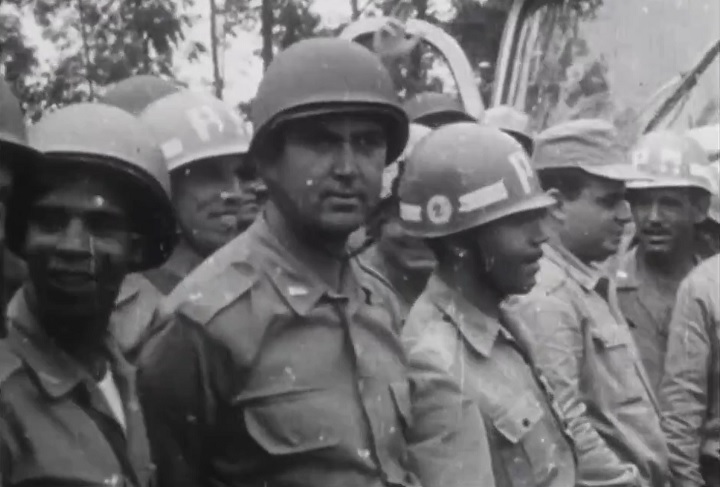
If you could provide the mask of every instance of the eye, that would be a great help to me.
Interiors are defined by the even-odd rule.
[[[359,149],[367,151],[374,150],[378,149],[385,145],[386,142],[384,134],[376,132],[359,135],[355,140],[355,144]]]
[[[85,219],[88,229],[94,236],[101,237],[110,237],[129,230],[129,227],[126,220],[123,216],[109,213],[103,213],[101,214],[95,214],[87,215]]]
[[[68,217],[64,212],[53,209],[45,208],[34,208],[31,212],[29,219],[32,225],[45,233],[60,233],[68,226]]]

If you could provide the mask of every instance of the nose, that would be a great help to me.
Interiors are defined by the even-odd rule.
[[[616,207],[616,211],[615,218],[620,224],[625,225],[629,223],[632,219],[632,215],[630,205],[627,200],[622,200]]]
[[[659,222],[661,219],[661,213],[660,206],[657,201],[653,201],[649,206],[648,221],[653,222]]]
[[[537,219],[533,227],[533,231],[531,235],[533,245],[538,246],[538,247],[542,245],[548,241],[550,229],[549,228],[550,221],[549,220],[549,215],[545,214]]]
[[[334,166],[334,173],[338,176],[347,178],[356,176],[357,171],[354,148],[349,141],[344,142],[338,152]]]
[[[75,256],[86,256],[92,252],[91,245],[91,236],[80,219],[75,219],[70,220],[57,245],[56,250],[60,253],[68,257]]]

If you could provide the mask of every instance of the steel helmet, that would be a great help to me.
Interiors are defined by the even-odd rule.
[[[386,167],[383,173],[383,177],[381,195],[381,199],[388,199],[392,194],[393,186],[400,172],[400,165],[404,163],[417,143],[427,135],[432,132],[432,129],[416,123],[411,123],[409,127],[409,138],[403,153],[392,163]]]
[[[38,154],[28,143],[26,127],[21,106],[19,101],[13,93],[10,86],[5,79],[0,78],[0,160],[14,165],[27,157],[35,158]],[[6,157],[6,151],[11,154]]]
[[[434,128],[450,123],[465,121],[474,123],[477,119],[468,113],[457,99],[449,95],[436,92],[422,92],[409,99],[405,102],[404,107],[411,121],[417,123]]]
[[[387,120],[388,162],[395,160],[403,151],[408,137],[408,119],[400,104],[390,75],[380,59],[368,49],[351,41],[338,38],[316,38],[297,42],[278,54],[266,71],[251,107],[251,117],[255,133],[250,149],[252,153],[272,131],[288,120],[330,113],[356,112],[377,114]]]
[[[45,116],[29,130],[29,140],[43,155],[42,162],[36,167],[39,172],[44,167],[69,165],[91,167],[105,172],[109,180],[115,181],[132,196],[134,204],[131,219],[136,222],[145,243],[143,260],[131,272],[141,271],[161,265],[171,254],[177,239],[174,211],[171,203],[169,177],[162,154],[147,128],[135,117],[119,108],[97,103],[79,103],[62,108]],[[26,179],[16,184],[8,205],[6,228],[9,249],[21,256],[26,227],[26,209],[34,198],[32,174],[28,174]]]
[[[532,154],[534,143],[529,129],[530,123],[530,117],[525,113],[513,107],[505,105],[500,105],[491,108],[485,111],[483,122],[488,125],[498,128],[507,133],[517,140],[526,150],[530,154]]]
[[[526,153],[518,142],[498,129],[473,123],[456,123],[435,130],[421,141],[413,150],[399,185],[400,217],[405,231],[411,236],[423,238],[435,238],[451,235],[480,226],[517,213],[550,207],[556,201],[541,190],[538,179]]]
[[[708,163],[707,155],[700,144],[690,137],[669,131],[655,131],[642,136],[631,151],[632,164],[647,176],[646,180],[628,182],[627,188],[633,190],[656,188],[670,188],[674,187],[697,188],[708,192],[712,191],[711,182],[708,177],[705,167]]]
[[[247,153],[251,137],[251,128],[233,108],[213,96],[187,91],[182,91],[163,98],[151,104],[140,114],[140,118],[150,129],[161,149],[170,172],[190,163],[219,156]]]
[[[164,97],[177,92],[182,89],[177,83],[152,75],[137,75],[125,79],[117,83],[108,89],[98,100],[102,103],[117,107],[127,111],[134,115],[138,115],[150,104]]]

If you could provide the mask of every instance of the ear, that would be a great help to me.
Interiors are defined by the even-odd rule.
[[[548,212],[551,217],[558,222],[564,223],[566,219],[566,201],[564,197],[560,191],[554,188],[552,188],[545,193],[556,201],[555,205],[549,208]]]
[[[698,224],[702,223],[707,217],[710,204],[710,195],[705,192],[699,193],[691,195],[691,216],[693,223]]]
[[[145,257],[145,239],[141,235],[136,233],[132,233],[130,238],[129,261],[129,265],[132,267],[138,267],[143,261]]]

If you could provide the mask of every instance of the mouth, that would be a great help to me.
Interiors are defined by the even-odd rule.
[[[324,199],[333,206],[341,209],[343,208],[354,209],[361,205],[363,200],[362,194],[355,192],[328,192],[324,194]]]
[[[670,232],[655,230],[643,230],[642,235],[647,242],[652,243],[665,243],[669,241],[672,237]]]
[[[70,290],[83,289],[95,286],[96,282],[95,278],[93,274],[85,271],[57,270],[50,270],[48,273],[48,279],[50,283],[57,287],[61,287]]]

